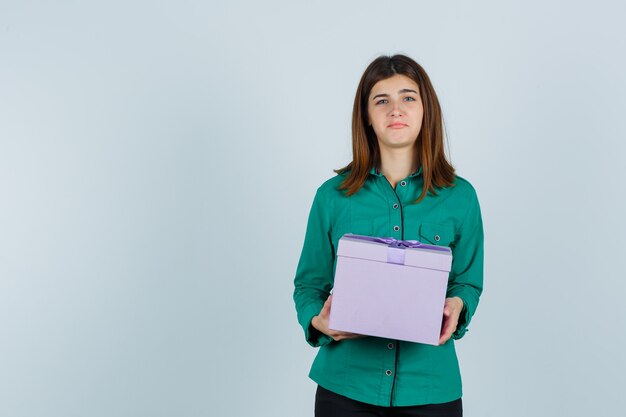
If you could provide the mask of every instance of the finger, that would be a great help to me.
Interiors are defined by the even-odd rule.
[[[450,326],[448,325],[447,324],[445,328],[444,328],[440,337],[440,344],[444,344],[451,336],[452,335],[452,331],[450,331]]]
[[[457,326],[457,322],[456,322],[452,320],[448,320],[445,324],[444,328],[442,329],[442,333],[440,339],[440,344],[441,344],[445,343],[448,339],[450,339]]]
[[[349,332],[339,331],[334,331],[332,335],[336,339],[334,340],[353,339],[363,337],[365,337],[365,335],[357,334]]]
[[[328,306],[328,310],[329,309],[331,308],[332,300],[332,293],[327,299],[325,303],[325,306]]]
[[[329,315],[330,309],[330,298],[326,300],[320,313],[320,316],[325,317],[326,317]]]
[[[451,321],[449,317],[444,317],[443,323],[442,324],[440,336],[443,337],[449,332],[450,324]]]
[[[329,306],[330,307],[332,299],[332,295],[329,295],[329,296],[325,302],[324,304],[325,306]]]
[[[355,339],[361,337],[365,337],[360,335],[355,334],[351,334],[347,333],[349,334],[341,334],[336,336],[335,339],[336,340],[344,340]]]
[[[350,333],[343,332],[339,331],[335,331],[330,335],[332,336],[334,340],[338,341],[348,339],[350,338]]]
[[[445,336],[448,331],[448,327],[447,322],[444,322],[441,328],[440,334],[440,338],[441,337]]]

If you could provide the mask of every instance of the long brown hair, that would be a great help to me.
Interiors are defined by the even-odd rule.
[[[421,129],[415,144],[416,160],[421,164],[424,186],[416,203],[420,202],[428,192],[437,195],[435,188],[454,186],[455,170],[446,158],[444,148],[444,130],[442,113],[438,99],[427,73],[418,63],[406,56],[400,54],[392,56],[379,56],[366,69],[359,83],[354,101],[352,121],[352,137],[353,161],[346,166],[333,171],[338,174],[348,172],[347,176],[338,189],[346,190],[346,197],[356,193],[364,184],[372,168],[380,166],[380,150],[374,130],[368,123],[368,97],[375,84],[396,74],[405,75],[417,84],[424,109]]]

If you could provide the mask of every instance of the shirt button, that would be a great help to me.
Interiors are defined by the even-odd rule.
[[[393,205],[393,209],[396,209],[400,206],[396,203],[394,204]]]
[[[401,181],[400,185],[402,186],[406,186],[406,181]]]
[[[435,235],[435,238],[434,236],[435,241],[438,241],[436,242],[440,241],[440,236],[439,235]]]
[[[385,372],[387,376],[391,376],[392,375],[392,371],[390,370],[386,370],[386,372]]]
[[[387,347],[389,348],[387,349],[393,349],[394,346],[393,343],[388,343]]]
[[[393,227],[394,231],[399,231],[400,227],[396,225],[396,226]]]

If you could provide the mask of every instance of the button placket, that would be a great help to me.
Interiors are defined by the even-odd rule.
[[[384,180],[387,182],[389,195],[391,196],[390,201],[392,210],[390,213],[390,225],[391,229],[388,235],[398,239],[403,238],[402,229],[401,229],[403,222],[402,210],[403,208],[401,204],[402,200],[400,196],[405,192],[402,188],[398,187],[394,188],[388,180],[383,176]],[[402,187],[406,186],[407,182],[403,181]]]
[[[401,232],[402,222],[402,208],[399,201],[397,201],[391,204],[392,209],[391,218],[391,228],[393,233]],[[401,238],[398,236],[394,235],[395,238]],[[396,193],[396,197],[399,198]]]

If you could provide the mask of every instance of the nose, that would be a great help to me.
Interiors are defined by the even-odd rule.
[[[390,116],[395,117],[399,116],[402,114],[401,103],[398,101],[394,101],[393,104],[393,106],[391,110]]]

